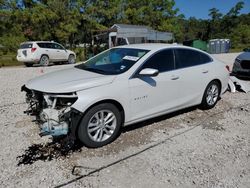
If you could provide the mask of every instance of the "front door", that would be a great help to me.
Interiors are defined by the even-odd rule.
[[[131,120],[134,121],[147,117],[166,112],[168,110],[172,110],[176,108],[179,104],[179,97],[181,93],[181,89],[179,86],[180,82],[179,81],[180,76],[175,69],[174,65],[174,61],[173,50],[168,49],[159,52],[155,54],[147,60],[141,68],[137,72],[134,77],[129,80],[130,98]],[[159,70],[159,75],[154,77],[144,76],[139,75],[140,70],[145,68],[151,68]]]
[[[53,43],[54,51],[55,60],[58,61],[64,61],[68,59],[66,51],[62,46],[56,43]]]

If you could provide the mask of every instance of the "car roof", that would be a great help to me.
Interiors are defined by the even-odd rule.
[[[139,49],[152,50],[156,50],[169,48],[178,47],[184,48],[195,49],[190,47],[189,47],[178,44],[174,44],[158,43],[144,43],[140,44],[133,44],[120,46],[114,47],[117,48],[130,48]]]
[[[27,42],[23,42],[22,44],[27,43],[41,43],[39,42],[48,43],[58,43],[54,41],[25,41]]]
[[[119,46],[113,48],[127,48],[140,49],[153,51],[157,51],[163,49],[180,48],[190,49],[198,51],[206,54],[212,58],[211,55],[206,52],[199,49],[187,46],[181,45],[183,44],[179,44],[173,43],[174,44],[158,43],[143,43],[139,44],[134,44]]]

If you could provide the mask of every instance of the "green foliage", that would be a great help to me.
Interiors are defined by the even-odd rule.
[[[16,60],[16,54],[11,53],[3,54],[0,53],[0,67],[7,66],[8,66],[22,65],[22,63],[21,63]]]
[[[244,6],[244,2],[240,1],[225,15],[221,14],[218,9],[214,8],[209,10],[209,15],[212,19],[202,20],[194,18],[185,19],[183,15],[178,14],[179,10],[175,8],[175,1],[173,0],[114,0],[91,0],[40,0],[36,1],[32,0],[24,0],[24,7],[19,7],[16,0],[0,0],[0,44],[2,53],[15,52],[20,43],[24,41],[41,40],[54,40],[76,50],[80,60],[86,60],[88,48],[82,50],[75,47],[79,44],[91,44],[94,34],[107,29],[115,23],[123,23],[149,26],[156,30],[173,32],[175,37],[175,41],[180,43],[186,40],[195,39],[208,40],[214,38],[227,38],[232,39],[233,47],[237,48],[246,47],[250,44],[249,37],[249,32],[250,14],[239,15],[240,11]]]
[[[248,25],[240,25],[234,29],[230,35],[229,35],[232,41],[233,47],[234,48],[242,48],[240,49],[246,48],[250,46],[250,26]]]

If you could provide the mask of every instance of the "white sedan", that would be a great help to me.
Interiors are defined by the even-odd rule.
[[[27,94],[27,100],[30,105],[26,113],[36,115],[37,119],[40,124],[41,131],[40,135],[49,135],[56,136],[67,135],[74,139],[79,138],[82,143],[89,147],[100,147],[113,141],[117,136],[121,127],[192,106],[199,105],[204,109],[209,109],[215,106],[220,97],[227,89],[229,73],[225,65],[204,52],[193,48],[175,45],[159,44],[140,44],[136,45],[129,45],[113,48],[103,52],[83,63],[67,69],[47,74],[28,81],[22,88]]]

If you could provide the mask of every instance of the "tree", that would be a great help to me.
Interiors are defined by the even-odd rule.
[[[209,16],[211,17],[212,21],[218,20],[222,17],[222,13],[220,13],[218,9],[214,8],[210,9],[209,10]]]
[[[242,1],[239,2],[232,8],[230,10],[227,14],[227,16],[231,17],[235,17],[239,15],[241,10],[244,6],[244,2]]]

